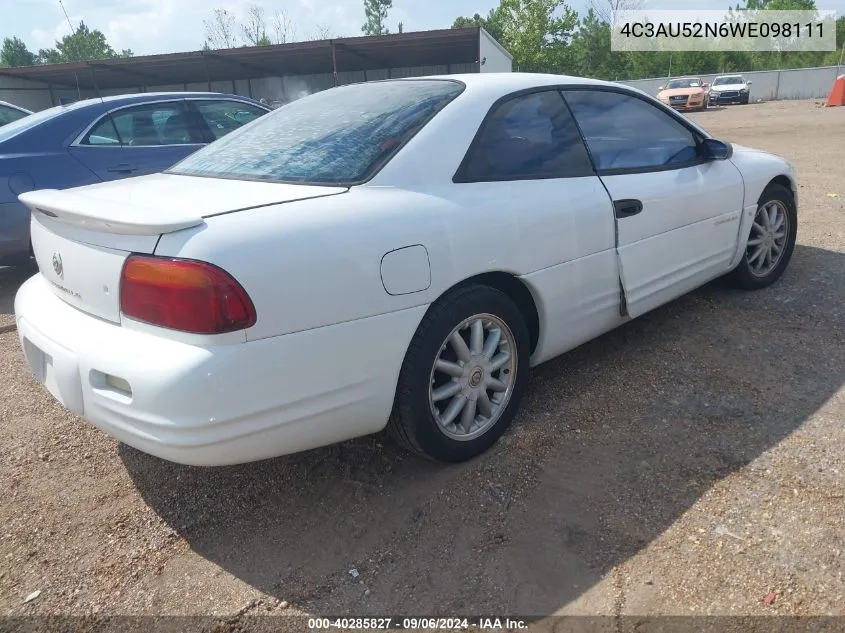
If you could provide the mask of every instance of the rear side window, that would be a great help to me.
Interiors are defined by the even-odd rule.
[[[634,96],[616,92],[587,90],[571,90],[564,93],[567,101],[584,135],[597,169],[601,171],[626,170],[646,170],[680,168],[698,160],[697,139],[689,129],[668,113],[654,105]]]
[[[219,100],[210,101],[191,101],[192,105],[196,108],[210,131],[213,139],[218,139],[261,116],[267,112],[262,109],[242,102]]]
[[[455,179],[456,182],[474,182],[592,176],[593,171],[588,154],[576,125],[559,91],[544,91],[510,99],[494,107],[482,127]]]
[[[106,115],[102,120],[95,125],[83,140],[83,144],[100,146],[105,145],[120,146],[120,137],[110,116]]]
[[[188,115],[184,101],[170,102],[152,103],[120,109],[105,116],[95,125],[82,141],[83,145],[110,145],[121,144],[125,146],[150,146],[192,144],[202,142],[201,134]]]
[[[399,80],[357,84],[326,90],[295,101],[261,117],[255,124],[237,130],[184,159],[166,173],[223,178],[321,184],[354,184],[370,177],[395,154],[398,149],[463,90],[463,84],[447,80]]]

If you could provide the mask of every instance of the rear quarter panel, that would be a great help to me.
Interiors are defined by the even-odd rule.
[[[247,332],[248,340],[255,340],[384,314],[430,303],[453,277],[448,217],[456,212],[456,205],[435,196],[393,189],[360,187],[347,194],[279,205],[207,218],[204,226],[162,236],[155,253],[211,261],[229,272],[242,284],[254,302],[258,316],[257,324]],[[380,270],[382,258],[390,251],[419,244],[424,245],[429,253],[431,284],[428,289],[411,294],[389,295],[384,288]]]
[[[609,201],[605,213],[598,212],[589,232],[578,231],[578,218],[567,218],[565,209],[538,206],[535,213],[518,213],[532,204],[523,197],[505,194],[509,183],[493,183],[502,185],[499,196],[479,197],[479,192],[491,189],[490,184],[460,191],[452,184],[425,192],[370,186],[358,187],[345,194],[206,218],[206,225],[162,236],[155,254],[192,258],[213,262],[231,273],[246,289],[256,306],[258,323],[246,333],[249,340],[261,339],[430,304],[457,283],[477,274],[498,271],[521,276],[580,256],[580,249],[594,252],[612,246],[613,232]],[[380,276],[382,258],[390,251],[423,244],[429,257],[431,283],[427,289],[407,294],[389,295]],[[531,194],[548,201],[561,196],[561,180],[535,182]],[[581,186],[607,198],[597,179],[583,179]],[[549,222],[565,223],[570,228],[549,236]]]

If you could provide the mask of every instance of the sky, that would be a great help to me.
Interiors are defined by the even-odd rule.
[[[90,28],[102,30],[115,50],[130,48],[136,55],[198,50],[204,41],[203,21],[209,18],[214,7],[226,8],[242,18],[250,4],[259,4],[269,14],[284,10],[295,24],[297,40],[313,39],[319,25],[326,25],[333,36],[360,36],[364,20],[363,0],[62,0],[71,22],[75,25],[83,19]],[[0,0],[0,38],[17,35],[34,51],[54,46],[55,40],[71,32],[58,0]],[[388,19],[388,28],[394,33],[400,20],[406,32],[450,27],[456,17],[461,15],[486,14],[499,0],[394,0]],[[672,9],[692,7],[699,9],[721,9],[737,3],[729,0],[644,0],[646,9]],[[570,0],[569,4],[580,13],[585,12],[588,0]]]

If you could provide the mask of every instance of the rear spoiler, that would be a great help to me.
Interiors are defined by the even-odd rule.
[[[67,190],[45,189],[20,194],[19,200],[35,214],[42,214],[56,221],[90,230],[125,235],[136,235],[147,236],[173,232],[202,224],[204,221],[201,215],[187,208],[177,210],[127,203],[118,204],[87,195],[81,190]]]

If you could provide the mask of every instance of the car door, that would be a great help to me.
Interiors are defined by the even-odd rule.
[[[118,108],[102,116],[79,141],[69,148],[72,154],[92,170],[104,181],[161,172],[203,146],[204,142],[197,127],[192,121],[184,99],[151,102]]]
[[[509,262],[516,262],[525,282],[537,298],[541,321],[547,324],[533,361],[541,362],[574,347],[620,323],[620,288],[615,250],[613,209],[604,187],[594,171],[579,131],[557,87],[513,95],[495,104],[485,119],[453,180],[455,184],[450,196],[466,209],[466,217],[496,223],[496,217],[508,217],[507,230],[517,233],[502,236],[499,244],[489,244],[491,261],[496,262],[499,257]],[[518,244],[515,252],[500,253],[506,244]],[[496,210],[486,219],[487,210]]]
[[[565,97],[581,129],[598,173],[614,204],[617,230],[617,251],[628,316],[636,317],[686,292],[727,271],[736,248],[744,194],[744,182],[738,169],[728,160],[715,160],[704,157],[701,144],[703,136],[680,117],[642,96],[622,90],[573,88],[565,91]]]
[[[110,115],[106,113],[89,129],[79,141],[71,145],[68,150],[72,155],[96,175],[99,179],[104,181],[118,179],[132,174],[121,170],[128,168],[119,134]]]
[[[196,115],[198,124],[207,142],[212,142],[267,113],[264,109],[242,101],[227,99],[189,99],[187,102],[188,106]]]
[[[135,176],[162,172],[203,146],[205,141],[193,120],[185,100],[180,100],[161,101],[128,107],[112,113],[112,118],[121,137],[124,153],[124,161],[129,169],[128,175]]]

